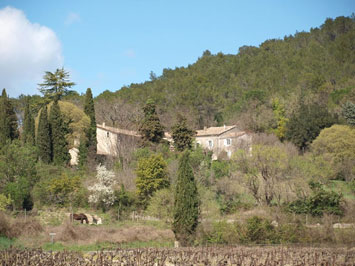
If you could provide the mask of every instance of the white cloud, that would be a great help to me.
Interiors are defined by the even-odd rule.
[[[70,12],[67,16],[64,23],[66,24],[64,25],[70,25],[74,23],[82,21],[81,20],[80,15],[76,13],[72,12]]]
[[[62,66],[63,60],[61,48],[61,44],[56,35],[52,30],[47,27],[34,23],[30,22],[22,11],[11,7],[6,7],[0,10],[0,88],[6,88],[11,97],[21,94],[31,94],[38,93],[37,84],[41,79],[45,71],[52,71]]]

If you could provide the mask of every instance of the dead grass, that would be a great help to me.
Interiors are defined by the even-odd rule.
[[[12,231],[15,237],[20,237],[18,236],[27,237],[31,237],[36,236],[43,232],[43,228],[39,221],[36,219],[31,217],[24,220],[25,219],[20,219],[18,218],[14,220],[11,226]]]
[[[136,241],[143,241],[141,242],[164,240],[174,240],[174,235],[172,231],[167,229],[157,229],[153,227],[141,225],[137,226],[128,226],[123,228],[119,228],[112,226],[99,226],[77,225],[73,225],[69,223],[66,223],[60,226],[48,226],[46,229],[47,241],[50,241],[49,233],[56,233],[55,240],[68,244],[94,244],[102,242],[119,243],[124,243]]]
[[[4,213],[0,213],[0,235],[4,236],[8,238],[28,237],[32,237],[37,236],[43,232],[43,228],[40,223],[37,219],[31,217],[24,219],[23,217],[13,218],[9,216]]]

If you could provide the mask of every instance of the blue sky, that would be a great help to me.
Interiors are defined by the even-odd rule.
[[[115,91],[126,85],[143,82],[149,79],[149,74],[152,70],[159,76],[164,68],[174,68],[194,63],[207,48],[214,54],[219,52],[236,54],[240,46],[247,45],[257,46],[267,39],[281,38],[299,31],[307,31],[312,27],[319,27],[327,17],[350,16],[355,10],[355,0],[336,0],[260,1],[196,0],[192,1],[142,0],[105,0],[101,1],[79,0],[44,1],[36,0],[0,0],[0,88],[5,87],[10,96],[16,97],[20,94],[38,94],[37,85],[46,70],[52,71],[63,66],[70,71],[71,79],[78,84],[73,88],[82,94],[90,86],[95,96],[105,90]]]

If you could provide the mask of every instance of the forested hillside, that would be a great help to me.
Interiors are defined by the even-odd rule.
[[[127,109],[133,110],[137,106],[141,106],[150,97],[156,101],[163,124],[169,129],[174,124],[177,112],[186,116],[190,125],[196,128],[227,123],[236,123],[245,128],[258,132],[274,132],[280,124],[280,110],[284,120],[290,118],[293,112],[297,112],[301,104],[306,104],[316,103],[324,106],[331,114],[340,113],[342,104],[347,100],[355,101],[355,20],[353,16],[326,20],[319,28],[313,28],[308,32],[298,32],[280,39],[267,40],[258,47],[250,46],[241,46],[236,54],[226,54],[220,53],[213,55],[208,50],[194,63],[188,66],[174,69],[164,69],[162,75],[158,77],[151,72],[151,80],[141,84],[132,84],[115,92],[105,91],[96,98],[97,103],[106,102],[97,106],[98,119],[100,122],[106,118],[106,123],[119,125],[121,121],[108,119],[111,113],[120,108],[124,114]],[[130,111],[128,120],[134,123],[135,119]]]

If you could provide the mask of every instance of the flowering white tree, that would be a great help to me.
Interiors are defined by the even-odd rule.
[[[92,193],[89,197],[89,203],[96,204],[94,205],[101,206],[104,210],[108,207],[113,205],[115,198],[113,187],[115,185],[114,174],[112,171],[107,170],[105,166],[98,165],[96,169],[97,169],[97,183],[90,187],[88,187],[88,190]]]

